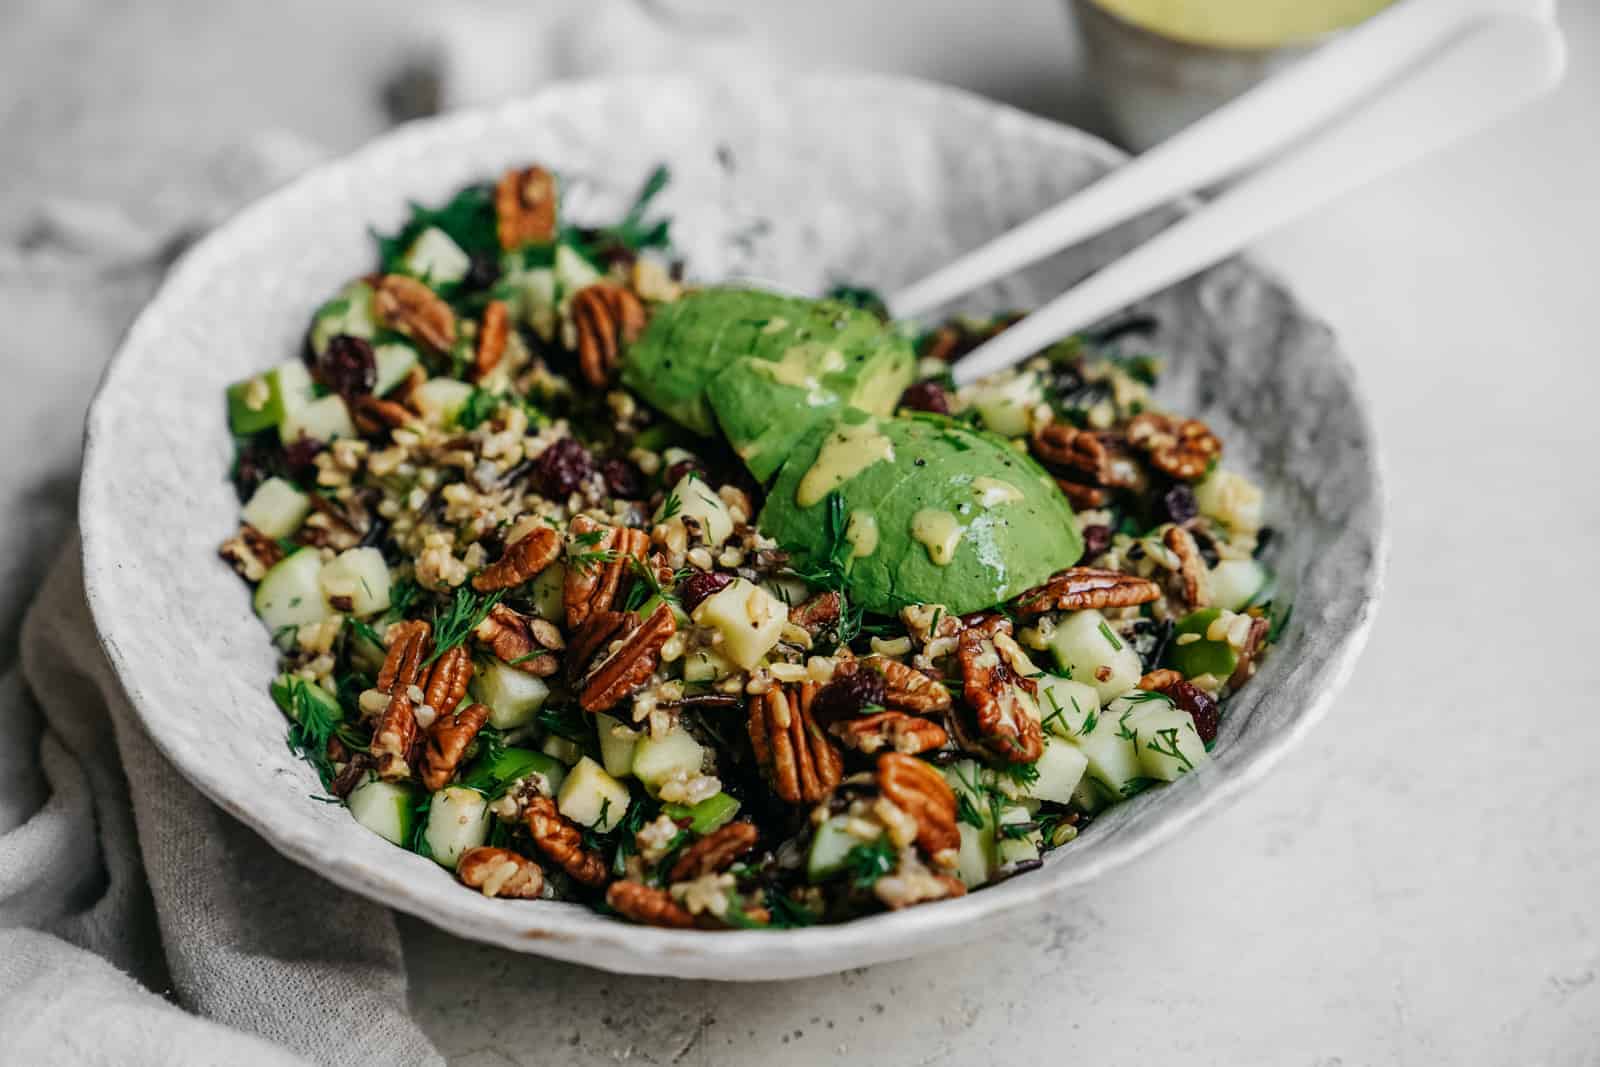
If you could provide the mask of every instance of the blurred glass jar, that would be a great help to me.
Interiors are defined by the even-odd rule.
[[[1393,0],[1067,0],[1077,22],[1096,92],[1124,145],[1138,152],[1150,147],[1301,58],[1334,35],[1390,5]]]

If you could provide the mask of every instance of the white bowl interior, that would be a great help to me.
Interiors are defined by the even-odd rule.
[[[953,91],[897,79],[836,76],[777,80],[618,79],[559,86],[522,102],[407,127],[274,193],[213,234],[185,258],[127,336],[91,412],[82,496],[86,582],[104,646],[157,745],[202,791],[281,850],[336,882],[470,938],[619,971],[744,980],[826,973],[972,939],[1042,900],[1150,847],[1257,778],[1325,709],[1364,640],[1381,572],[1380,496],[1371,434],[1350,371],[1326,329],[1306,316],[1281,288],[1244,263],[1226,264],[1149,302],[1163,326],[1151,349],[1169,357],[1162,400],[1207,419],[1224,434],[1228,462],[1262,478],[1284,547],[1278,561],[1296,608],[1282,644],[1227,715],[1212,766],[1113,810],[1038,871],[964,898],[824,929],[709,934],[630,927],[571,904],[491,900],[462,890],[447,872],[368,833],[339,808],[311,802],[315,775],[285,749],[283,721],[266,692],[276,657],[250,608],[248,590],[216,556],[216,545],[236,528],[238,506],[226,477],[232,451],[220,400],[225,384],[294,354],[312,309],[348,278],[371,269],[370,226],[393,228],[410,200],[433,202],[519,162],[539,161],[573,179],[573,214],[612,218],[653,165],[667,162],[673,181],[661,201],[696,278],[759,277],[808,292],[842,279],[889,289],[1079,189],[1116,164],[1118,153],[1087,135]],[[1155,217],[1120,229],[973,298],[971,310],[1032,306],[1116,255],[1164,220]]]

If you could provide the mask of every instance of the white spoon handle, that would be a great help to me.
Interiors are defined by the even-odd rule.
[[[1132,303],[1221,260],[1277,226],[1465,136],[1522,106],[1558,83],[1565,62],[1561,34],[1551,22],[1519,16],[1501,16],[1484,21],[1373,101],[1290,155],[1246,179],[1207,206],[1159,234],[972,352],[952,369],[961,385],[1002,369]]]
[[[1249,167],[1336,116],[1417,62],[1420,56],[1480,16],[1510,13],[1549,17],[1552,0],[1406,0],[1352,30],[1268,82],[1243,95],[1079,193],[943,267],[888,299],[890,313],[897,318],[911,318],[1193,190],[1202,188]]]

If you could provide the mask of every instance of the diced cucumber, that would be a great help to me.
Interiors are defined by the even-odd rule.
[[[405,273],[435,285],[457,283],[465,277],[471,266],[470,258],[449,235],[437,227],[428,227],[422,231],[402,257],[400,265]]]
[[[696,834],[708,834],[733,820],[740,808],[740,802],[728,794],[720,792],[691,806],[669,803],[662,805],[662,812],[675,821],[687,818],[691,820],[689,829]]]
[[[1108,710],[1100,716],[1094,730],[1071,741],[1087,759],[1086,776],[1103,786],[1112,797],[1120,798],[1130,794],[1137,779],[1144,776],[1135,743],[1136,736],[1131,725],[1115,716]]]
[[[1058,622],[1049,640],[1050,649],[1059,667],[1073,680],[1092,686],[1097,692],[1102,703],[1133,687],[1142,675],[1142,664],[1136,651],[1113,631],[1109,623],[1099,611],[1091,609],[1065,614]]]
[[[1036,830],[1020,837],[1008,836],[999,828],[1031,822],[1034,814],[1022,806],[1007,806],[999,812],[995,844],[995,867],[1039,859],[1041,836]]]
[[[446,868],[454,870],[461,854],[470,849],[483,845],[489,833],[492,817],[483,795],[472,789],[452,785],[435,792],[430,803],[423,838],[433,859]]]
[[[578,251],[563,242],[557,245],[554,255],[554,277],[558,292],[563,299],[602,279],[602,272]]]
[[[374,290],[364,282],[356,281],[349,284],[332,300],[322,306],[314,315],[310,333],[310,343],[315,354],[322,355],[332,338],[341,334],[370,340],[378,332],[372,310]]]
[[[1270,577],[1266,568],[1253,559],[1225,559],[1218,562],[1210,571],[1210,587],[1213,606],[1232,611],[1241,611],[1248,606],[1266,586]]]
[[[1043,717],[1043,725],[1047,731],[1061,737],[1068,738],[1091,730],[1100,711],[1100,695],[1093,686],[1054,675],[1042,675],[1037,678],[1039,693],[1038,701]]]
[[[603,765],[606,771],[614,777],[621,778],[631,775],[635,751],[641,732],[624,725],[621,721],[610,715],[599,713],[595,717]]]
[[[418,386],[412,393],[412,400],[424,422],[434,426],[445,427],[453,425],[475,390],[469,383],[449,378],[431,378]]]
[[[1221,614],[1221,608],[1211,607],[1192,612],[1179,621],[1174,628],[1172,640],[1167,649],[1166,659],[1169,665],[1187,678],[1194,678],[1209,674],[1225,682],[1234,672],[1238,663],[1238,652],[1226,640],[1216,641],[1205,637],[1206,632]]]
[[[302,438],[309,438],[326,443],[338,438],[355,436],[355,429],[348,410],[343,399],[337,395],[330,394],[313,400],[296,410],[288,413],[279,427],[280,437],[283,442],[291,443]]]
[[[659,523],[667,520],[666,512],[670,505],[675,516],[695,519],[710,545],[719,546],[732,534],[733,522],[729,508],[709,483],[692,473],[684,475],[663,501],[655,516],[655,522]]]
[[[815,827],[807,860],[807,878],[812,883],[822,882],[840,873],[844,868],[847,856],[854,847],[866,843],[847,829],[848,818],[842,815],[834,815]]]
[[[1210,474],[1195,487],[1195,501],[1201,513],[1220,522],[1232,532],[1253,533],[1261,528],[1263,496],[1261,489],[1242,476],[1230,471],[1219,469]]]
[[[1087,758],[1068,742],[1057,738],[1047,738],[1041,757],[1033,764],[1039,775],[1032,782],[1021,784],[1004,775],[999,776],[997,786],[1004,794],[1015,799],[1047,800],[1065,804],[1069,802],[1087,767]]]
[[[302,703],[314,704],[313,713],[326,721],[337,722],[344,720],[344,712],[336,696],[320,685],[294,675],[281,674],[271,683],[270,692],[274,700],[287,717],[299,723],[304,717]]]
[[[266,536],[274,539],[287,537],[297,530],[310,510],[310,498],[290,482],[280,477],[271,477],[261,483],[241,511],[241,519]]]
[[[493,660],[475,670],[470,686],[474,699],[490,708],[488,723],[498,729],[508,730],[527,725],[545,704],[550,694],[550,687],[544,680],[514,668],[498,660]]]
[[[1024,372],[998,384],[981,387],[972,394],[972,404],[985,428],[1006,437],[1021,437],[1029,432],[1029,411],[1043,401],[1041,385],[1036,375]]]
[[[788,608],[762,588],[742,578],[736,578],[733,582],[704,600],[692,613],[696,624],[716,628],[724,638],[718,648],[721,654],[746,670],[754,670],[777,643],[788,618]]]
[[[391,582],[389,569],[380,550],[375,547],[357,547],[342,552],[332,561],[324,565],[319,576],[321,590],[331,609],[360,617],[387,610],[390,605]]]
[[[628,787],[611,776],[595,761],[584,756],[570,772],[558,794],[557,805],[560,812],[572,821],[600,832],[608,830],[622,821],[626,815],[631,799]]]
[[[284,628],[323,621],[329,613],[320,589],[319,576],[323,565],[319,550],[307,547],[291,554],[268,570],[257,587],[254,597],[254,610],[273,634]]]
[[[404,846],[411,836],[415,817],[415,794],[411,788],[402,784],[372,778],[358,786],[351,792],[346,802],[351,814],[358,823],[394,844]]]
[[[675,727],[660,738],[645,736],[638,742],[634,755],[632,772],[653,796],[661,785],[681,772],[690,777],[700,773],[704,758],[704,749],[689,733],[680,727]]]
[[[564,618],[564,604],[565,566],[558,563],[547,567],[534,578],[530,590],[530,596],[537,614],[544,619],[559,622]]]
[[[498,798],[520,780],[535,777],[541,793],[552,797],[557,795],[568,773],[566,766],[549,755],[526,748],[507,747],[491,759],[479,757],[462,775],[460,785],[479,791],[490,799]]]
[[[376,373],[374,393],[380,396],[388,393],[403,381],[418,364],[419,359],[416,349],[407,343],[392,342],[376,346],[374,350]]]
[[[567,738],[552,733],[543,740],[541,748],[544,753],[569,767],[576,765],[581,759],[585,758],[583,748],[577,743]]]
[[[713,649],[701,648],[688,653],[683,660],[684,681],[690,683],[703,683],[719,680],[735,673],[737,667],[729,660]]]
[[[280,365],[264,373],[228,386],[227,393],[230,429],[237,435],[250,435],[278,426],[289,413],[302,407],[314,397],[313,383],[309,371],[301,360],[296,359]]]

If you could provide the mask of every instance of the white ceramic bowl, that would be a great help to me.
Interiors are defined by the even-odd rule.
[[[601,218],[616,209],[656,161],[668,162],[674,181],[663,201],[697,277],[756,276],[810,292],[840,278],[889,288],[1062,198],[1117,164],[1119,153],[1092,137],[958,92],[903,80],[833,76],[725,81],[685,79],[612,80],[561,85],[519,102],[406,127],[289,185],[245,211],[190,251],[131,330],[90,413],[81,503],[88,596],[105,648],[156,745],[208,796],[283,852],[337,883],[470,938],[619,971],[744,980],[825,973],[978,938],[1167,839],[1257,780],[1327,709],[1362,645],[1378,592],[1382,551],[1380,497],[1371,432],[1346,363],[1329,333],[1254,268],[1228,263],[1150,303],[1164,325],[1153,347],[1172,357],[1161,393],[1172,406],[1204,416],[1224,434],[1229,460],[1263,479],[1284,550],[1279,562],[1297,607],[1282,644],[1225,718],[1213,765],[1115,809],[1038,871],[966,897],[835,926],[784,932],[682,932],[630,926],[568,903],[497,901],[463,890],[444,869],[373,836],[338,807],[312,802],[314,773],[285,749],[285,724],[266,692],[275,657],[242,584],[215,553],[237,524],[222,387],[295,352],[311,311],[331,291],[374,261],[368,226],[394,227],[410,199],[430,202],[514,164],[537,160],[581,181],[573,199]],[[971,307],[1026,306],[1060,290],[1162,221],[1147,218],[976,297]]]

